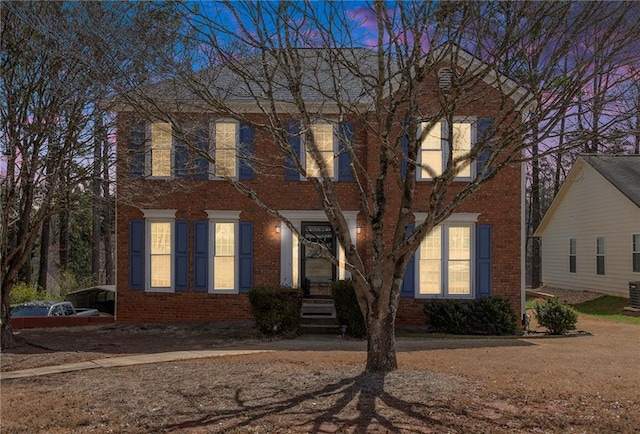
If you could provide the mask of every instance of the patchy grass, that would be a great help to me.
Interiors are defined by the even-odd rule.
[[[534,309],[535,307],[536,302],[540,301],[539,300],[537,297],[529,295],[527,295],[525,301],[525,305],[526,309]]]
[[[634,317],[623,315],[623,308],[629,306],[629,300],[621,297],[610,296],[606,295],[589,301],[578,304],[573,306],[579,313],[605,319],[632,324],[640,324],[640,317]]]

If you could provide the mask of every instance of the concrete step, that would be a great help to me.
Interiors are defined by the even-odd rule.
[[[301,325],[317,326],[324,325],[331,326],[335,326],[339,325],[337,320],[335,316],[331,317],[301,317]]]
[[[308,324],[301,324],[301,332],[304,334],[332,334],[336,335],[341,334],[341,329],[339,325],[330,325]]]

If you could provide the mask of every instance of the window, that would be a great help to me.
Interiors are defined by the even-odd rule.
[[[155,177],[167,177],[171,176],[172,135],[171,123],[151,123],[150,130],[151,142],[149,156],[150,160],[148,166],[150,169],[149,175]]]
[[[215,160],[214,171],[215,175],[222,177],[236,177],[237,173],[236,162],[236,151],[238,135],[238,124],[234,122],[215,122],[214,156]]]
[[[213,290],[235,290],[235,223],[213,223],[213,232],[214,236],[213,243],[214,247],[213,264]]]
[[[596,239],[596,271],[597,275],[605,275],[605,236],[598,236]]]
[[[149,258],[150,265],[149,284],[150,289],[159,288],[170,288],[172,285],[171,279],[172,225],[170,222],[159,222],[149,221],[149,237],[150,241]]]
[[[321,156],[327,168],[328,173],[333,177],[334,171],[334,128],[332,124],[326,123],[319,123],[311,125],[311,130],[317,149]],[[321,177],[321,171],[319,166],[313,158],[308,147],[305,149],[306,169],[307,177]]]
[[[473,295],[472,266],[473,224],[452,222],[443,224],[434,228],[423,240],[418,251],[418,295],[429,296],[454,297],[469,297]]]
[[[576,238],[570,238],[569,241],[569,272],[572,273],[576,273],[577,265],[577,249]]]
[[[438,122],[434,123],[431,129],[423,136],[424,129],[428,127],[429,123],[423,122],[418,130],[419,137],[422,137],[422,142],[419,154],[419,159],[421,166],[419,173],[419,179],[425,180],[434,178],[441,175],[446,167],[449,151],[449,147],[446,138],[448,135],[445,122]],[[471,149],[475,128],[473,122],[454,122],[452,127],[453,151],[452,157],[454,160],[468,154]],[[472,166],[469,161],[462,161],[457,164],[458,173],[455,178],[472,178]]]
[[[633,272],[637,272],[640,273],[640,234],[634,234],[632,237],[632,261],[633,265],[632,266]]]
[[[239,211],[207,211],[209,218],[209,247],[210,256],[209,261],[209,272],[211,276],[209,287],[209,292],[230,292],[234,293],[238,291],[238,271],[239,263],[238,259],[239,223]]]

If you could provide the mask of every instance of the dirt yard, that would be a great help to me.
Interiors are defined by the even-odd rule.
[[[221,432],[230,433],[314,432],[553,433],[634,433],[640,428],[640,326],[605,321],[582,316],[577,327],[590,334],[572,337],[478,339],[398,338],[399,370],[387,375],[363,374],[366,344],[360,341],[307,337],[286,341],[260,341],[251,331],[210,328],[107,326],[88,329],[22,330],[18,335],[19,347],[2,354],[2,371],[147,352],[224,348],[274,349],[267,353],[82,371],[16,380],[1,381],[1,432],[48,433],[86,432],[143,433],[169,432],[192,433]]]

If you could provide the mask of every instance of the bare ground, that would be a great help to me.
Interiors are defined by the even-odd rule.
[[[210,348],[271,348],[276,352],[84,371],[18,380],[3,380],[0,400],[2,432],[48,433],[85,432],[177,432],[184,433],[227,432],[325,432],[550,433],[581,432],[634,433],[640,428],[639,326],[611,322],[582,316],[577,327],[590,333],[575,337],[551,338],[499,338],[484,339],[398,338],[399,371],[384,375],[363,373],[366,343],[359,341],[306,337],[285,341],[260,341],[251,330],[224,329],[208,327],[152,327],[114,326],[86,329],[25,330],[20,333],[21,345],[2,355],[2,371],[128,354]]]

